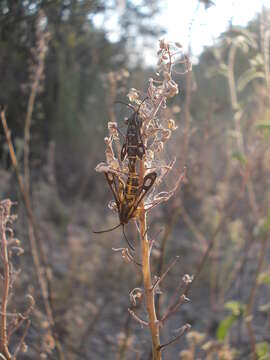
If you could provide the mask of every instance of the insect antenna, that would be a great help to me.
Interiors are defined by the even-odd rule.
[[[105,230],[97,231],[92,230],[93,233],[98,234],[110,232],[118,228],[122,225],[122,228],[123,235],[127,243],[131,250],[135,251],[135,249],[128,239],[125,233],[124,228],[124,224],[123,226],[121,223],[117,225],[116,226]]]
[[[126,105],[128,107],[129,107],[134,111],[136,111],[134,107],[131,105],[122,101],[119,100],[114,102],[115,104],[119,104]]]
[[[135,249],[128,239],[125,233],[124,226],[125,225],[122,225],[122,229],[123,235],[127,243],[131,250],[132,249],[134,252],[135,250]]]
[[[92,231],[92,232],[97,234],[109,232],[114,230],[121,226],[122,224],[121,223],[117,225],[116,226],[109,229],[98,231]]]
[[[149,97],[148,96],[144,98],[139,105],[138,109],[136,110],[134,106],[133,108],[133,106],[129,104],[119,100],[114,102],[116,104],[120,104],[125,105],[130,108],[134,110],[133,111],[137,112],[138,113],[140,109],[140,108],[142,105]]]

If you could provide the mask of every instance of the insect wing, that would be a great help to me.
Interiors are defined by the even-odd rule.
[[[117,184],[116,180],[116,176],[114,173],[110,172],[106,173],[105,172],[105,176],[108,183],[113,194],[118,210],[119,210],[120,205],[121,201],[120,196],[120,188],[119,190]],[[120,185],[121,181],[118,177],[118,182]]]
[[[123,147],[122,145],[121,154],[121,160],[122,162],[125,158],[127,153],[127,143],[124,143]]]
[[[138,155],[139,159],[143,160],[142,159],[145,153],[145,148],[143,142],[141,140],[141,136],[140,138],[140,142],[138,142],[137,147],[137,157]]]
[[[155,181],[157,176],[156,172],[154,172],[147,174],[144,178],[143,183],[141,188],[147,192],[150,190],[153,185]]]
[[[144,197],[152,187],[155,181],[157,176],[156,172],[151,172],[153,173],[147,174],[144,178],[143,183],[141,187],[139,189],[136,200],[131,209],[131,211],[129,215],[129,218],[131,218]]]

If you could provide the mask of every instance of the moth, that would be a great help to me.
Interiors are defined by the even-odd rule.
[[[145,176],[141,185],[139,183],[139,176],[136,171],[137,158],[138,159],[142,160],[145,153],[145,148],[141,134],[142,120],[139,115],[140,106],[147,99],[144,99],[136,111],[133,106],[125,104],[134,110],[133,114],[128,118],[127,123],[128,125],[124,143],[121,149],[120,157],[122,162],[128,157],[128,176],[125,184],[120,176],[112,172],[105,172],[106,179],[113,194],[119,217],[119,224],[114,227],[107,230],[99,231],[94,231],[94,233],[102,233],[111,231],[121,226],[123,230],[123,234],[128,244],[133,251],[135,249],[130,243],[127,238],[124,231],[124,225],[128,223],[130,219],[137,217],[143,199],[152,187],[155,181],[157,176],[156,172],[149,173]]]

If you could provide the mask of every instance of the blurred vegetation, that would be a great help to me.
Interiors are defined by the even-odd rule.
[[[125,107],[113,104],[115,100],[126,100],[125,95],[130,87],[145,89],[149,77],[154,77],[155,69],[145,67],[143,46],[149,46],[153,54],[157,39],[164,33],[154,19],[161,10],[163,1],[142,0],[137,7],[134,1],[62,0],[0,0],[0,69],[1,79],[0,104],[7,107],[7,119],[21,169],[23,169],[23,146],[25,121],[31,85],[31,75],[34,62],[33,50],[36,46],[36,24],[41,9],[47,18],[44,24],[50,35],[42,86],[36,97],[32,121],[30,147],[31,193],[34,212],[38,221],[50,272],[57,333],[67,359],[147,359],[149,351],[148,335],[129,319],[127,311],[129,304],[128,292],[136,285],[140,275],[122,261],[110,248],[123,246],[123,240],[118,232],[98,236],[91,233],[92,227],[106,228],[116,223],[116,216],[107,209],[110,192],[103,178],[94,172],[95,165],[104,159],[104,139],[108,120],[118,119],[119,126],[124,128]],[[169,295],[174,293],[174,285],[184,273],[195,274],[203,255],[209,245],[211,252],[189,294],[190,303],[182,306],[176,319],[171,321],[171,332],[163,334],[165,340],[185,322],[190,322],[194,331],[164,351],[164,359],[270,359],[269,253],[270,211],[270,114],[269,11],[265,10],[245,28],[231,27],[221,35],[214,46],[205,48],[190,76],[175,75],[181,94],[171,102],[163,115],[174,118],[179,128],[168,151],[168,157],[176,156],[178,168],[186,164],[188,169],[188,182],[177,196],[164,207],[152,213],[152,237],[163,227],[154,250],[157,273],[160,269],[161,258],[165,263],[174,254],[180,254],[181,265],[171,271],[171,281],[166,280],[163,285]],[[57,359],[53,343],[47,332],[47,322],[34,273],[26,224],[26,215],[11,166],[3,132],[1,128],[1,200],[8,196],[18,203],[19,220],[15,226],[26,251],[17,264],[25,273],[16,284],[19,290],[14,301],[20,309],[26,289],[37,301],[32,323],[26,339],[28,350],[21,359],[49,358]],[[109,29],[95,25],[94,16],[108,17],[117,16],[119,20],[119,37],[111,42]],[[168,295],[160,296],[160,310],[169,303]],[[136,234],[130,227],[129,236]],[[166,246],[166,255],[161,254]]]

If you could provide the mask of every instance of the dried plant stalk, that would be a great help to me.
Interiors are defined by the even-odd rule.
[[[36,33],[37,41],[36,47],[32,51],[34,54],[34,62],[31,66],[30,70],[31,74],[31,89],[29,98],[27,106],[27,110],[24,129],[24,169],[25,185],[29,191],[30,183],[30,170],[29,163],[30,141],[31,133],[30,133],[32,118],[36,96],[41,90],[42,81],[44,76],[44,70],[46,54],[48,49],[48,43],[50,36],[49,32],[44,28],[45,14],[41,11],[40,11],[36,25],[37,27]]]
[[[7,307],[9,294],[10,280],[10,272],[8,254],[8,250],[6,234],[6,225],[9,214],[10,208],[12,203],[10,201],[10,205],[7,201],[6,206],[0,205],[0,221],[1,253],[3,264],[4,272],[3,277],[4,275],[3,284],[3,292],[1,302],[1,319],[0,342],[0,349],[3,354],[8,360],[12,358],[8,348],[7,325]]]
[[[130,315],[141,325],[149,328],[152,339],[152,360],[162,360],[162,348],[171,344],[183,335],[180,335],[162,345],[160,343],[160,329],[165,323],[157,318],[155,301],[158,285],[167,274],[168,270],[157,280],[152,276],[150,259],[153,242],[148,240],[147,212],[156,206],[168,200],[174,194],[184,178],[185,171],[177,178],[174,188],[169,191],[164,191],[154,194],[156,190],[173,167],[175,160],[166,163],[161,154],[165,144],[177,127],[172,119],[168,120],[158,117],[159,110],[166,107],[166,100],[175,96],[178,92],[178,85],[172,78],[172,67],[176,64],[182,64],[185,68],[185,72],[191,70],[189,59],[183,55],[179,44],[170,44],[162,40],[160,44],[158,70],[159,80],[149,79],[149,85],[146,96],[135,89],[131,89],[128,95],[130,102],[136,105],[128,105],[134,109],[134,113],[129,117],[127,131],[123,146],[119,153],[119,134],[117,122],[108,122],[108,128],[110,136],[105,138],[106,148],[105,153],[107,162],[96,165],[96,171],[105,173],[107,181],[112,191],[115,201],[110,203],[110,208],[118,211],[120,223],[112,228],[107,230],[97,232],[108,232],[126,224],[130,219],[138,222],[138,228],[141,246],[141,265],[144,291],[139,294],[143,294],[148,317],[147,321],[142,320],[133,310],[129,309]],[[137,264],[128,250],[122,252],[128,260]],[[182,304],[176,299],[177,308]],[[131,300],[136,302],[136,297],[131,297]],[[130,294],[136,293],[135,289]]]
[[[16,218],[16,216],[11,214],[11,208],[14,204],[9,198],[0,202],[0,231],[1,253],[1,257],[3,265],[3,276],[1,276],[1,303],[0,326],[0,358],[7,360],[15,360],[18,353],[25,349],[24,341],[30,325],[31,323],[29,316],[32,311],[35,302],[31,295],[27,296],[29,304],[24,313],[8,313],[7,308],[12,294],[10,291],[15,280],[14,275],[13,267],[9,257],[13,250],[13,245],[15,245],[16,252],[18,256],[22,254],[24,250],[18,245],[20,244],[19,240],[13,237],[13,231],[10,226]],[[19,341],[12,354],[9,348],[9,345],[12,335],[20,329],[21,329],[24,324],[24,328]],[[12,319],[7,322],[8,316]]]
[[[153,359],[158,360],[162,360],[161,353],[160,343],[159,328],[159,323],[156,315],[155,302],[155,297],[154,290],[152,282],[151,267],[150,261],[151,249],[148,238],[147,233],[147,216],[145,210],[141,209],[139,220],[140,226],[139,225],[141,246],[142,270],[145,297],[146,307],[148,315],[148,325],[151,333],[152,341],[152,353]],[[141,163],[140,170],[140,176],[143,180],[145,171],[143,163]]]

